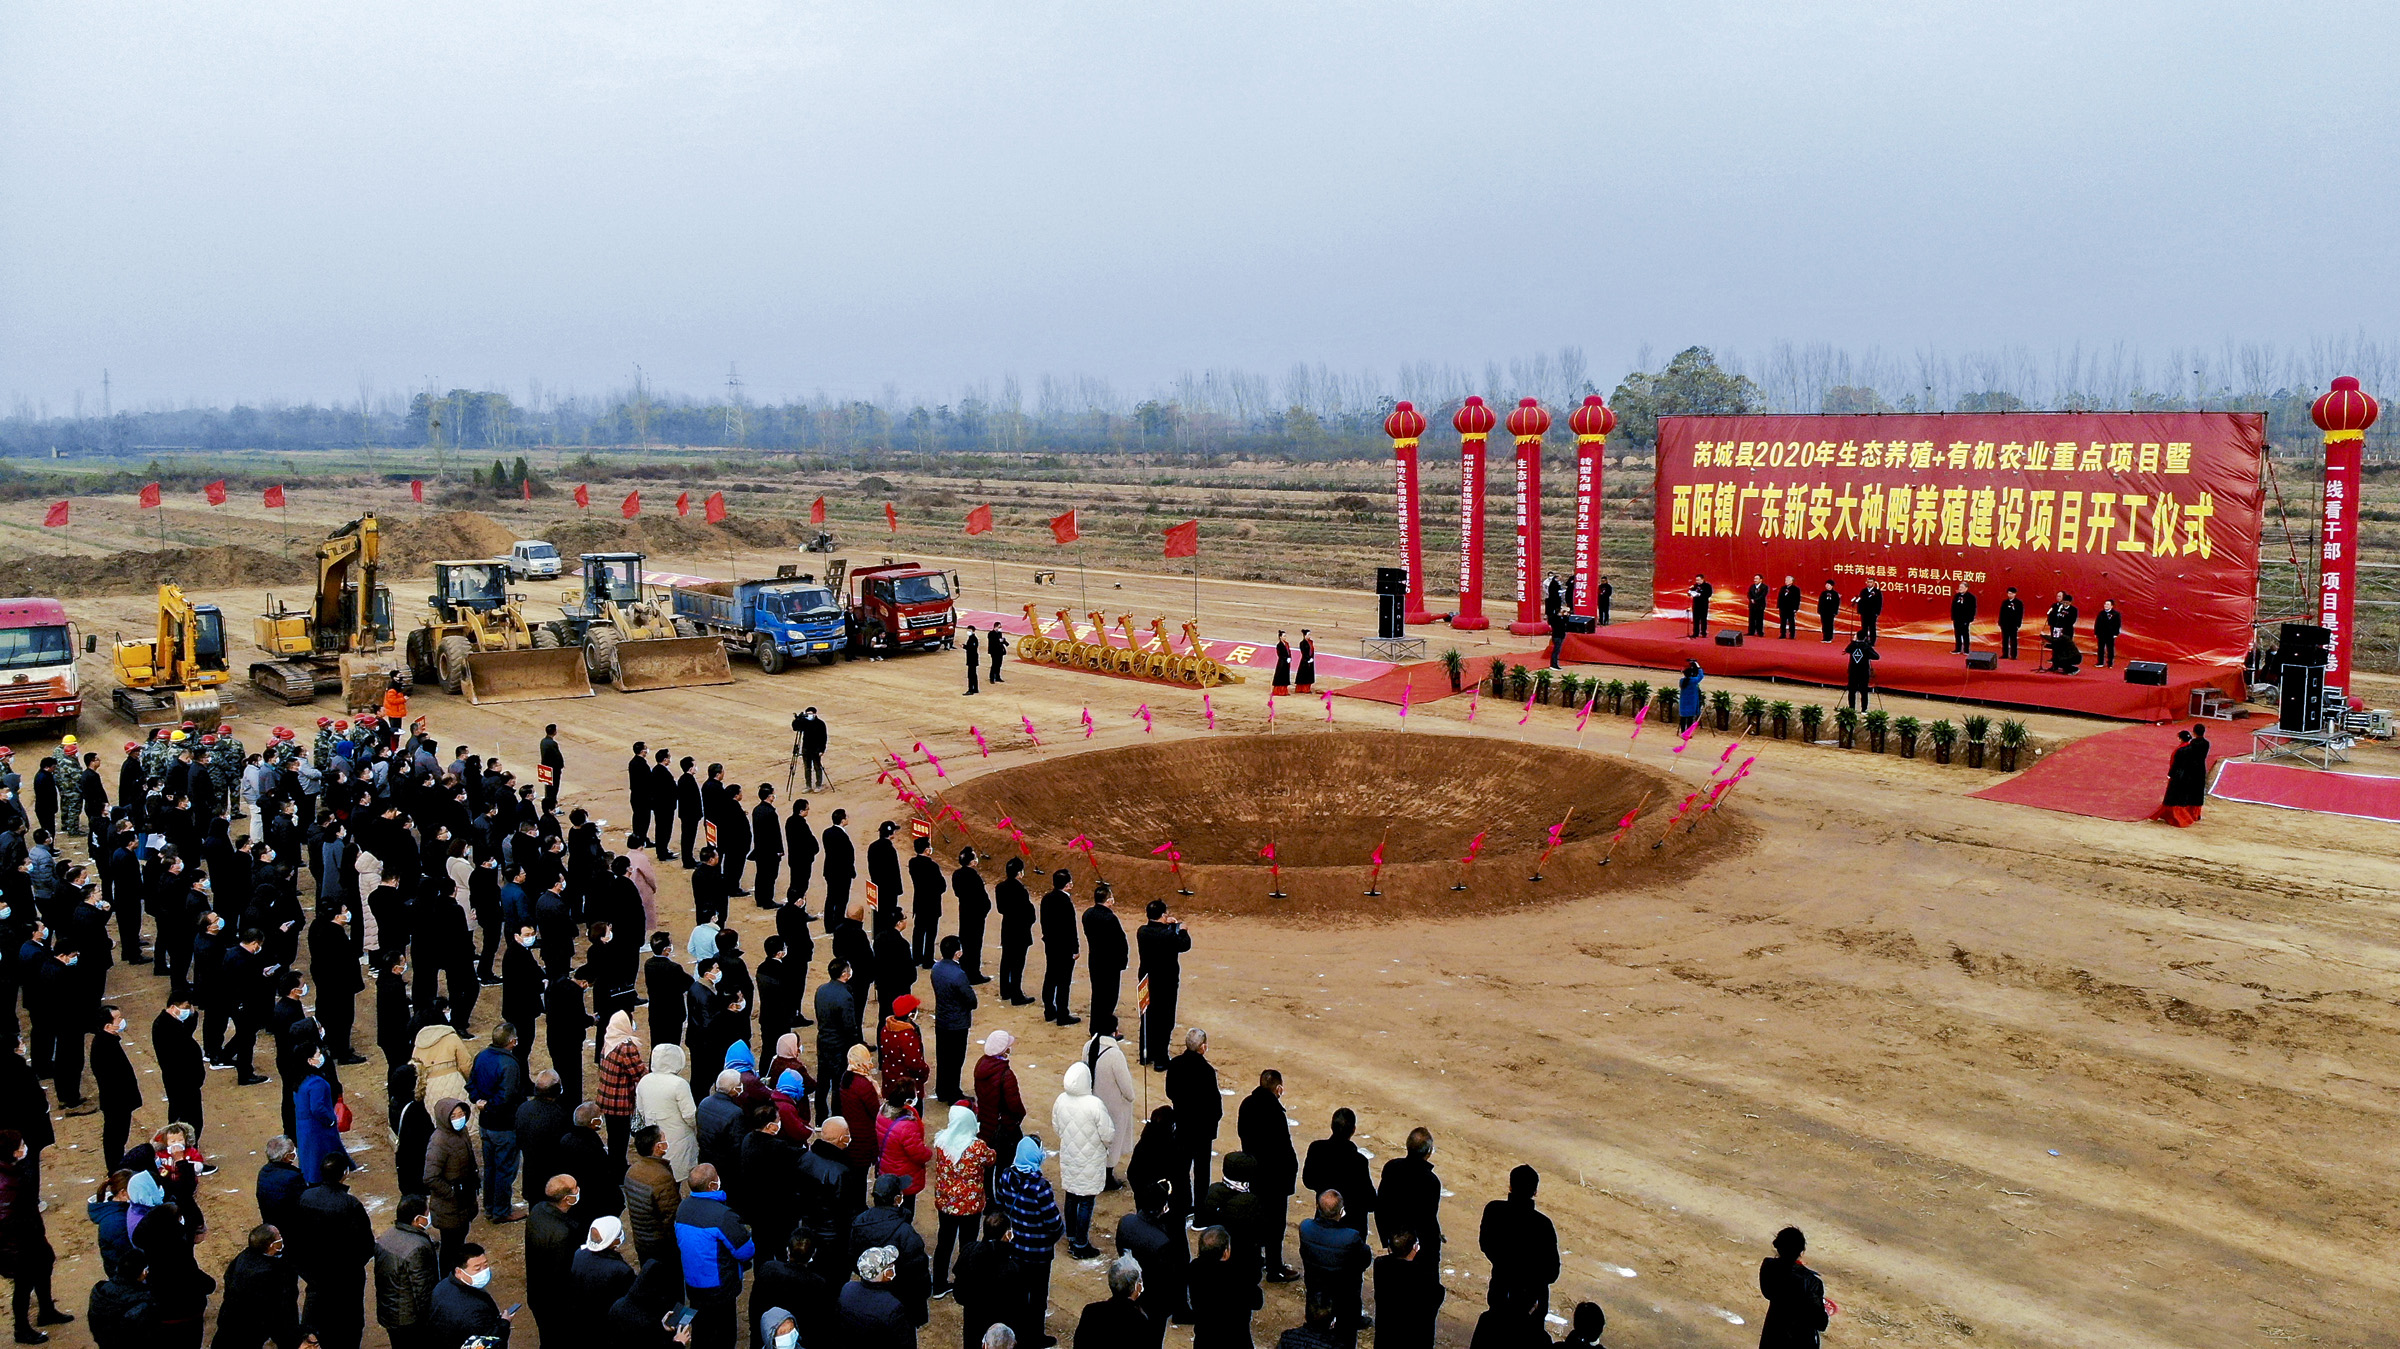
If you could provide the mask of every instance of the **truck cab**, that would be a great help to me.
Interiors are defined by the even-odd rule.
[[[81,701],[75,637],[61,601],[47,598],[0,598],[0,722],[71,723],[80,715]]]
[[[563,573],[563,560],[557,549],[548,542],[540,540],[516,540],[507,559],[508,576],[510,580],[537,579],[554,579]]]
[[[888,561],[878,565],[848,570],[848,653],[852,656],[894,654],[903,651],[937,649],[949,644],[955,628],[956,612],[948,574],[941,570]]]

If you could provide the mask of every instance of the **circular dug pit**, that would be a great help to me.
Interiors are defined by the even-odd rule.
[[[1182,910],[1304,918],[1448,916],[1676,880],[1748,847],[1737,807],[1705,813],[1691,832],[1666,820],[1697,784],[1615,756],[1478,737],[1381,731],[1319,731],[1180,739],[1057,757],[976,777],[948,796],[967,815],[979,851],[1007,856],[1015,849],[989,827],[1004,815],[1026,834],[1035,866],[1072,868],[1089,896],[1089,866],[1065,845],[1079,834],[1089,839],[1130,928],[1149,899],[1165,898]],[[1172,838],[1194,897],[1179,897],[1166,859],[1153,851]],[[1648,798],[1633,832],[1610,853],[1607,843],[1625,814]],[[1538,883],[1530,879],[1552,827],[1567,822]],[[1367,896],[1369,860],[1380,843],[1385,863],[1375,897]],[[1480,833],[1484,842],[1460,892],[1461,860]],[[1281,899],[1263,851],[1271,844],[1281,868]]]

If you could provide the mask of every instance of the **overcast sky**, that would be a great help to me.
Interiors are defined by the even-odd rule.
[[[2400,6],[2179,3],[1405,3],[1191,0],[1095,3],[334,3],[0,3],[0,393],[62,402],[112,369],[117,401],[338,398],[433,384],[596,392],[629,384],[637,362],[657,388],[712,393],[737,360],[753,394],[932,392],[1011,374],[1095,373],[1136,394],[1211,365],[1279,372],[1296,360],[1389,372],[1405,360],[1480,364],[1573,342],[1610,381],[1638,349],[1819,340],[1885,350],[2129,340],[2149,349],[2387,331],[2400,276],[2400,110],[2389,70]]]

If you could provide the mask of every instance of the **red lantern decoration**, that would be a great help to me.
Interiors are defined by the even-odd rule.
[[[1401,401],[1384,421],[1385,434],[1393,441],[1396,510],[1401,548],[1401,564],[1407,575],[1407,591],[1403,617],[1405,623],[1430,623],[1436,617],[1426,610],[1419,503],[1419,441],[1428,424],[1426,418],[1409,402]]]
[[[1457,630],[1483,630],[1491,625],[1482,610],[1484,532],[1483,509],[1487,440],[1498,419],[1479,396],[1468,396],[1451,421],[1461,438],[1460,482],[1461,550],[1459,569],[1459,604],[1450,624]]]
[[[1597,617],[1597,589],[1600,583],[1600,537],[1605,441],[1618,419],[1599,395],[1588,395],[1570,417],[1569,424],[1577,439],[1576,525],[1571,612],[1586,617]]]
[[[1552,419],[1535,398],[1527,397],[1510,413],[1505,423],[1516,443],[1516,553],[1517,619],[1508,626],[1511,633],[1520,636],[1547,635],[1550,628],[1543,614],[1542,578],[1540,453]]]
[[[2325,677],[2329,686],[2346,677],[2352,652],[2353,621],[2357,575],[2357,525],[2359,520],[2364,434],[2379,418],[2379,403],[2362,390],[2358,378],[2345,376],[2334,379],[2330,390],[2311,403],[2311,417],[2324,436],[2323,504],[2319,623],[2330,632]]]

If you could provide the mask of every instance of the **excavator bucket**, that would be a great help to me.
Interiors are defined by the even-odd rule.
[[[620,641],[614,649],[613,677],[618,690],[630,692],[727,684],[735,682],[723,640],[715,636]]]
[[[404,689],[409,683],[397,652],[379,655],[343,654],[339,660],[339,674],[345,709],[349,714],[379,713],[383,696],[395,675],[401,675]]]
[[[469,653],[466,657],[467,675],[462,687],[471,702],[477,705],[594,696],[583,650],[572,646]]]

